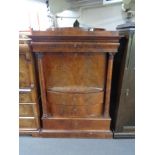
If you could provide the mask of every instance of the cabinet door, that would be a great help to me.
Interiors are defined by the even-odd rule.
[[[42,92],[42,97],[43,109],[46,108],[49,114],[58,117],[99,117],[102,115],[104,102],[105,84],[106,80],[107,56],[105,53],[50,53],[44,53],[41,59],[41,63],[39,63],[40,75],[40,82],[44,81],[44,84],[41,83],[41,88],[44,93],[44,96]]]
[[[53,53],[45,53],[47,54],[43,54],[43,58],[42,58],[44,73],[45,79],[46,89],[61,87],[63,91],[68,90],[72,92],[73,91],[82,91],[86,92],[87,91],[91,92],[90,91],[95,88],[103,90],[105,88],[106,74],[106,67],[107,55],[104,53]]]

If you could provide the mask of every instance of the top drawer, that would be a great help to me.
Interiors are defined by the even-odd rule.
[[[29,87],[30,87],[31,83],[30,78],[30,65],[28,61],[26,59],[26,55],[24,54],[20,54],[19,59],[19,84],[20,88]]]
[[[33,72],[32,65],[33,65],[32,60],[32,56],[30,50],[30,48],[28,44],[20,44],[19,47],[19,84],[20,88],[24,88],[31,87],[31,83],[33,83],[32,79],[33,75],[32,76]]]
[[[30,103],[35,102],[33,99],[32,95],[32,91],[28,92],[20,92],[19,95],[19,102],[22,103]]]

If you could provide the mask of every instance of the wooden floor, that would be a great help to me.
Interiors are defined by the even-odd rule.
[[[35,138],[23,136],[20,136],[19,141],[19,148],[20,146],[19,153],[21,155],[134,155],[135,149],[135,140],[133,139],[82,139],[54,138]]]

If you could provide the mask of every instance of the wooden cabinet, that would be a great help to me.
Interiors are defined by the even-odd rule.
[[[40,127],[39,118],[38,97],[37,89],[36,84],[36,79],[34,67],[34,62],[30,46],[30,39],[20,37],[19,44],[19,122],[20,134],[32,134],[39,131]]]
[[[31,44],[32,48],[32,52],[34,52],[37,58],[37,63],[38,67],[41,92],[42,108],[42,128],[40,132],[40,136],[47,137],[84,137],[107,138],[112,138],[112,132],[110,128],[111,119],[109,115],[109,110],[110,96],[112,71],[114,55],[117,51],[119,44],[119,36],[117,32],[103,31],[89,31],[78,28],[56,28],[56,29],[45,31],[33,31],[31,36],[29,36],[32,40]]]
[[[113,119],[112,126],[113,130],[114,128],[114,137],[119,138],[123,137],[124,138],[134,137],[135,125],[135,36],[133,24],[132,27],[126,28],[127,29],[122,28],[118,31],[122,37],[120,40],[120,44],[119,51],[115,56],[114,66],[113,71],[112,91],[111,100],[111,114]]]

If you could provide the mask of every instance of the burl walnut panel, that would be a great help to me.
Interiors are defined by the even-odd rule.
[[[90,53],[83,54],[79,53],[60,53],[56,54],[50,53],[52,54],[44,54],[43,58],[43,64],[46,87],[47,95],[47,105],[49,108],[49,113],[54,116],[71,117],[91,117],[100,116],[102,112],[104,95],[103,91],[105,87],[106,69],[106,55],[101,53],[96,54]]]
[[[85,54],[79,53],[56,53],[58,54],[52,53],[45,53],[43,57],[43,62],[44,74],[46,83],[46,87],[47,89],[55,87],[81,87],[92,87],[104,89],[105,84],[106,66],[106,54],[98,53],[97,54],[91,53],[83,53]]]
[[[31,91],[30,93],[28,92],[25,93],[21,92],[19,94],[19,103],[32,103],[33,102],[32,93]]]
[[[21,128],[22,130],[22,128],[26,130],[36,130],[38,126],[38,125],[35,118],[34,117],[30,118],[31,117],[27,118],[21,118],[20,116],[19,123],[19,128]]]
[[[103,108],[103,92],[95,93],[66,93],[48,92],[47,95],[47,103],[49,104],[50,112],[53,116],[62,117],[94,117],[101,116]]]
[[[30,65],[28,61],[26,59],[26,54],[20,54],[19,59],[19,87],[22,88],[26,87],[30,87],[31,83],[30,76],[29,64]]]
[[[20,38],[19,45],[19,128],[20,134],[32,134],[31,130],[32,131],[37,133],[39,128],[40,128],[39,114],[38,101],[37,86],[35,72],[34,62],[30,46],[30,39]]]
[[[19,107],[19,116],[24,117],[24,116],[27,117],[33,117],[34,116],[33,105],[34,104],[20,104]]]

